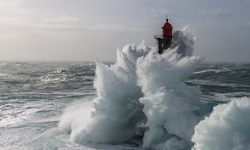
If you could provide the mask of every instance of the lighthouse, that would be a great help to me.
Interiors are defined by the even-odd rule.
[[[158,48],[158,53],[161,54],[165,51],[163,50],[165,50],[170,47],[172,38],[173,37],[172,35],[172,31],[173,27],[172,26],[168,21],[168,19],[166,19],[166,23],[162,26],[162,35],[155,35],[154,38],[156,39]]]

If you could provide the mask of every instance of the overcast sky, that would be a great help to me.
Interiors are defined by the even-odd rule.
[[[156,34],[161,34],[161,27],[165,22],[165,17],[167,13],[169,20],[173,26],[175,31],[187,25],[191,25],[191,29],[195,31],[197,37],[195,55],[205,56],[207,61],[250,62],[250,0],[0,0],[0,60],[51,61],[92,61],[97,57],[103,61],[114,61],[116,58],[116,52],[117,48],[121,48],[125,45],[131,43],[139,44],[144,38],[146,45],[155,46],[155,41],[153,37]]]

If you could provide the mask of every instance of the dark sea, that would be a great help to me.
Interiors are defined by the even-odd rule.
[[[95,76],[95,67],[94,63],[74,62],[60,62],[62,63],[54,62],[1,62],[0,65],[0,140],[0,149],[48,149],[71,148],[75,145],[69,141],[69,136],[58,129],[58,122],[65,107],[74,101],[80,101],[87,97],[96,97],[96,92],[93,86],[93,80]]]
[[[59,129],[58,124],[61,116],[66,107],[72,103],[84,101],[91,99],[97,96],[93,83],[95,76],[95,63],[91,62],[0,62],[0,145],[1,149],[92,149],[79,144],[76,144],[70,141],[70,134]],[[206,101],[215,101],[219,103],[223,103],[230,102],[233,98],[250,97],[250,64],[246,63],[209,63],[201,63],[186,81],[187,85],[192,86],[197,86],[200,88],[201,100]]]

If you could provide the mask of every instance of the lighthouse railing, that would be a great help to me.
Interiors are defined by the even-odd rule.
[[[162,35],[154,35],[154,37],[155,39],[160,38],[162,38]]]

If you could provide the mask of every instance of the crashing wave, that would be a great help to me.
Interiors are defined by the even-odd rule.
[[[136,143],[144,148],[164,150],[176,150],[191,149],[195,144],[194,148],[206,150],[200,147],[207,144],[214,145],[212,141],[206,140],[201,129],[208,127],[209,122],[207,117],[204,121],[199,122],[211,113],[211,108],[215,105],[205,104],[200,101],[199,87],[190,87],[185,84],[185,80],[192,74],[195,68],[203,60],[199,57],[193,56],[195,35],[186,27],[174,33],[174,40],[170,48],[162,55],[158,54],[156,48],[151,48],[142,43],[138,47],[130,44],[121,49],[117,49],[117,62],[110,66],[103,64],[99,60],[95,60],[96,66],[96,77],[94,81],[94,86],[97,91],[97,96],[91,104],[86,103],[74,105],[67,109],[61,118],[59,126],[70,133],[71,141],[82,144],[92,143],[104,143],[117,144],[126,142],[129,143]],[[242,142],[247,143],[249,136],[242,131],[231,135],[234,142],[234,147],[242,146]],[[222,113],[216,110],[221,107],[227,107],[225,105],[216,107],[215,113]],[[208,118],[213,118],[213,114]],[[243,144],[244,147],[249,145]]]
[[[192,150],[212,150],[210,149],[217,150],[250,150],[250,115],[249,117],[250,111],[250,99],[246,97],[242,97],[244,98],[236,99],[232,100],[229,104],[223,104],[216,106],[210,116],[206,118],[198,124],[195,128],[195,133],[192,140],[195,144]]]

